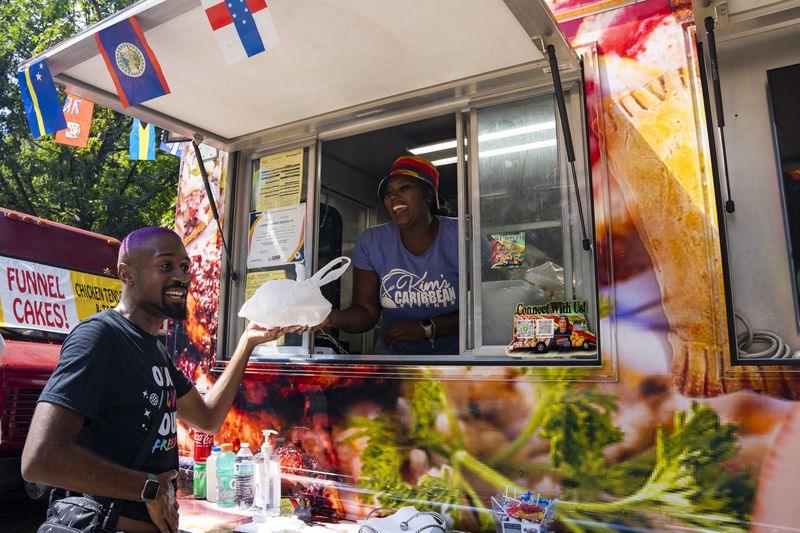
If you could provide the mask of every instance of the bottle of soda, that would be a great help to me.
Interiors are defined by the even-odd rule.
[[[229,443],[221,444],[221,451],[217,459],[217,506],[224,508],[229,508],[234,506],[234,475],[235,461],[236,457],[233,453],[233,445]]]
[[[193,492],[195,499],[205,499],[206,497],[207,486],[206,467],[206,462],[196,462],[194,466],[193,477]]]
[[[253,505],[255,488],[254,472],[255,468],[253,455],[249,448],[249,443],[241,443],[240,449],[235,458],[235,493],[234,500],[237,508],[244,510],[250,509]]]
[[[206,462],[208,456],[210,455],[214,440],[214,435],[205,433],[195,429],[194,432],[194,462]],[[205,387],[201,386],[197,389],[201,396],[204,396],[207,390]]]

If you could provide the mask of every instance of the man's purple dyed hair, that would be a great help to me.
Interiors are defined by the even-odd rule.
[[[122,241],[119,251],[117,265],[128,261],[131,253],[136,250],[142,248],[154,238],[167,235],[177,238],[181,238],[176,233],[168,228],[154,226],[152,227],[143,227],[135,230],[128,234]]]

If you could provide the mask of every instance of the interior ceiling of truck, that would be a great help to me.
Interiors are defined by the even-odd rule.
[[[333,159],[354,171],[375,181],[376,185],[387,173],[394,159],[402,155],[412,155],[409,149],[438,143],[455,139],[455,116],[448,115],[383,129],[337,140],[324,142],[322,148],[324,157]],[[455,204],[456,194],[456,165],[452,163],[440,163],[436,165],[440,173],[440,194]],[[455,156],[455,148],[421,155],[433,161],[448,159]]]
[[[231,140],[312,117],[512,67],[545,60],[523,27],[503,0],[464,2],[457,0],[415,0],[374,2],[369,0],[314,1],[274,0],[268,6],[279,44],[270,50],[233,65],[226,64],[202,6],[195,0],[143,0],[128,10],[45,52],[52,73],[74,93],[91,98],[97,103],[121,110],[113,83],[92,36],[99,29],[134,13],[159,61],[172,93],[122,111],[184,135],[187,128],[213,139]],[[523,13],[542,27],[540,32],[558,44],[561,63],[573,61],[567,45],[542,1],[527,2]],[[546,74],[539,68],[535,72],[544,79]]]

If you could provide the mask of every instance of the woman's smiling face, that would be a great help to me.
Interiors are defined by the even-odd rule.
[[[418,179],[410,176],[397,175],[390,177],[385,188],[384,204],[392,220],[401,227],[430,215],[430,204],[432,200],[432,190]]]

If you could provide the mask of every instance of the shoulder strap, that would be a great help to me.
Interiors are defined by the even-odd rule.
[[[160,424],[156,419],[151,425],[147,435],[136,457],[130,467],[135,470],[139,469],[142,465],[155,440],[158,428]],[[120,510],[119,500],[112,500],[107,514],[102,523],[102,531],[112,532],[116,532],[116,525],[119,518]],[[111,327],[118,336],[124,334],[118,327]],[[161,355],[165,355],[162,351]]]

